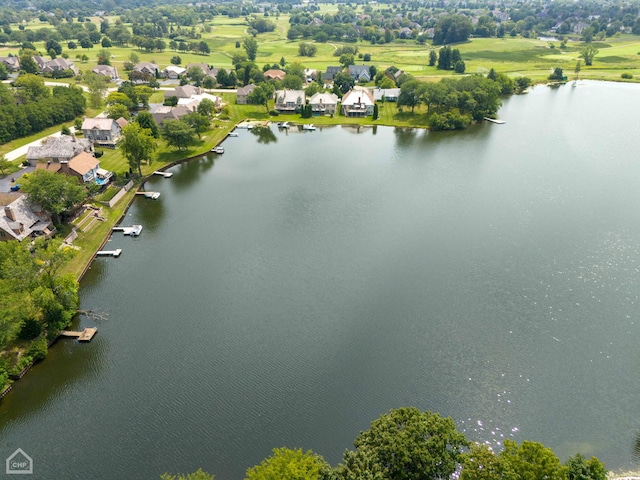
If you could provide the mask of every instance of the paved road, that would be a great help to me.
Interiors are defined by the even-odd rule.
[[[0,177],[0,192],[2,193],[6,192],[10,192],[10,187],[16,183],[20,183],[20,178],[23,174],[28,173],[36,169],[33,167],[26,167],[19,170],[19,171],[5,177],[4,178]],[[11,180],[16,180],[13,184]]]

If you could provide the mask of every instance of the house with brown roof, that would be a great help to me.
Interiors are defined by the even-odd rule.
[[[29,147],[26,157],[27,161],[32,165],[39,161],[49,161],[54,162],[67,161],[84,151],[89,152],[93,152],[93,144],[91,140],[84,138],[77,138],[73,135],[63,135],[59,137],[49,137],[43,140],[40,146],[35,146]]]
[[[68,60],[61,57],[49,60],[41,56],[34,56],[32,57],[39,69],[43,73],[52,73],[56,71],[60,71],[69,70],[73,71],[76,76],[80,71],[75,67],[74,63]]]
[[[284,78],[286,74],[287,73],[283,71],[278,69],[269,69],[263,73],[265,80],[278,80],[282,81]]]
[[[26,195],[20,195],[13,200],[1,207],[0,216],[0,241],[5,241],[14,240],[21,241],[26,238],[33,238],[41,236],[48,237],[52,236],[56,230],[52,223],[50,215],[42,210],[39,206],[29,203]]]
[[[165,119],[172,119],[179,120],[185,115],[193,112],[190,109],[183,105],[173,107],[160,105],[155,110],[151,112],[154,119],[159,126]]]
[[[116,144],[122,133],[122,128],[118,122],[118,121],[108,118],[86,118],[83,122],[81,129],[85,139],[88,139],[96,145],[115,148]]]
[[[108,182],[112,175],[112,173],[106,170],[100,168],[100,162],[93,155],[83,152],[68,161],[54,162],[41,162],[35,165],[37,170],[45,170],[54,173],[58,173],[78,178],[83,183],[88,183],[95,182],[101,185]]]

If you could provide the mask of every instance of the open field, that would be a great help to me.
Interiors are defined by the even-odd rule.
[[[452,46],[459,49],[467,67],[467,73],[486,73],[490,68],[512,75],[527,75],[538,81],[545,80],[550,70],[559,66],[568,73],[573,71],[584,44],[577,41],[569,41],[566,49],[561,50],[559,41],[554,42],[516,37],[499,38],[478,38]],[[235,54],[244,54],[244,50],[236,47],[236,42],[242,40],[247,34],[248,26],[244,18],[230,18],[218,15],[209,24],[211,32],[205,32],[202,24],[197,28],[211,49],[209,56],[169,51],[147,53],[134,47],[113,47],[109,49],[112,56],[112,64],[120,69],[121,75],[125,75],[123,65],[134,52],[141,61],[155,62],[161,67],[168,66],[173,55],[180,55],[183,64],[203,62],[217,67],[232,68],[232,59]],[[302,57],[298,55],[298,46],[306,40],[289,41],[286,36],[289,26],[289,15],[283,15],[268,17],[276,26],[275,31],[260,34],[256,37],[259,47],[256,62],[260,65],[278,63],[283,56],[287,62],[298,62],[311,69],[324,70],[328,65],[338,65],[338,58],[332,54],[340,44],[328,43],[317,43],[317,54],[313,57]],[[434,47],[428,44],[420,45],[414,41],[397,39],[388,44],[355,43],[361,54],[370,53],[371,63],[380,70],[393,65],[419,78],[429,79],[453,74],[427,66],[428,51]],[[581,77],[599,79],[620,80],[620,74],[626,72],[640,76],[640,36],[622,34],[593,44],[600,50],[591,67],[582,66]],[[92,49],[64,50],[72,60],[78,55],[88,55],[89,61],[85,63],[76,60],[78,67],[84,71],[89,70],[97,64],[97,54],[101,49],[99,44]],[[0,47],[0,55],[18,54],[18,46]],[[26,25],[26,29],[35,29],[50,25],[32,22]],[[335,5],[321,5],[321,11],[325,13],[336,9]],[[35,44],[37,48],[45,49],[41,41]],[[356,63],[364,62],[356,58]]]

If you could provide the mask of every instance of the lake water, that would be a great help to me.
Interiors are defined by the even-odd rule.
[[[313,132],[271,131],[261,135],[245,131],[225,142],[225,154],[175,166],[172,179],[152,178],[147,188],[163,193],[157,201],[137,198],[122,224],[143,224],[142,235],[134,240],[116,232],[107,247],[124,249],[120,259],[98,259],[81,283],[82,308],[109,312],[108,321],[80,320],[80,326],[98,326],[100,332],[90,345],[61,340],[0,404],[0,458],[6,458],[19,446],[34,459],[34,478],[61,479],[159,478],[161,472],[189,472],[201,467],[221,480],[239,479],[278,446],[310,448],[335,465],[360,431],[388,409],[410,405],[451,417],[470,439],[498,444],[506,438],[535,440],[553,448],[563,461],[574,452],[597,456],[613,469],[635,469],[639,461],[636,450],[640,428],[640,365],[638,300],[640,277],[640,166],[635,105],[640,95],[638,85],[581,82],[556,89],[537,87],[530,94],[507,99],[499,113],[506,125],[481,124],[463,132],[437,134],[419,130],[327,127]]]

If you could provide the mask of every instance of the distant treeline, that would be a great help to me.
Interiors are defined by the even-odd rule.
[[[82,89],[73,86],[69,87],[59,86],[53,87],[52,92],[44,84],[40,78],[40,81],[35,88],[30,85],[24,86],[12,91],[5,84],[0,84],[0,144],[36,133],[44,129],[77,118],[85,112],[86,102]]]

